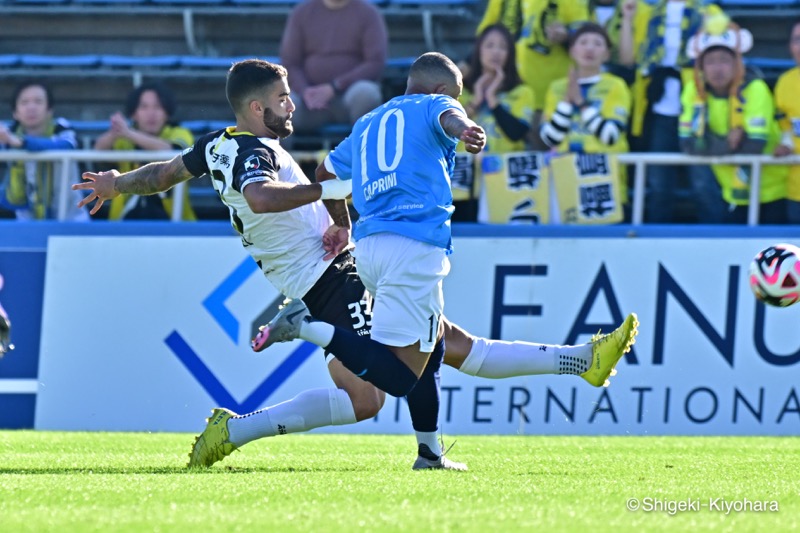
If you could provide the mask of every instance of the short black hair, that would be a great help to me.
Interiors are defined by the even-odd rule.
[[[13,91],[10,103],[10,107],[13,112],[16,108],[17,102],[22,92],[26,89],[32,87],[39,87],[43,89],[45,93],[47,102],[47,109],[53,109],[53,98],[51,90],[48,86],[41,82],[32,80],[30,81],[24,81],[18,84]]]
[[[444,83],[448,84],[457,82],[460,76],[460,72],[454,62],[444,54],[437,52],[428,52],[419,56],[412,64],[409,70],[408,78],[425,87],[431,88],[432,86],[440,83]]]
[[[568,49],[572,48],[580,36],[591,33],[598,34],[603,38],[608,49],[611,50],[612,44],[610,37],[604,27],[594,22],[586,22],[570,33],[568,40]]]
[[[134,89],[128,94],[125,106],[125,113],[128,118],[132,117],[139,105],[143,94],[148,91],[152,91],[156,94],[161,106],[165,111],[168,118],[173,117],[177,109],[177,105],[174,93],[167,87],[159,83],[147,83],[139,86]]]
[[[226,85],[226,96],[233,111],[237,114],[247,105],[249,99],[254,92],[264,89],[273,83],[287,76],[287,71],[283,66],[258,59],[248,59],[233,64],[228,73]]]

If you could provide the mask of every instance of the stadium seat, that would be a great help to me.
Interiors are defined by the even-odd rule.
[[[51,55],[27,54],[20,55],[20,65],[28,67],[67,67],[71,68],[82,67],[94,67],[98,65],[100,61],[99,56],[94,54],[88,55],[67,55],[63,56]]]
[[[100,56],[100,64],[105,67],[124,68],[149,67],[158,67],[162,68],[177,67],[180,59],[178,55],[155,56],[136,56],[114,55],[109,54]]]

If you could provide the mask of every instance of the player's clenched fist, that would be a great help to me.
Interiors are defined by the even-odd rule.
[[[476,154],[482,150],[486,143],[486,138],[484,129],[477,125],[466,127],[459,138],[464,144],[467,151],[471,153]]]

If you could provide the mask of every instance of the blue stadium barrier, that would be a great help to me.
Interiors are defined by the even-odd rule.
[[[788,70],[796,66],[795,62],[790,59],[767,58],[757,57],[749,58],[745,57],[744,59],[746,65],[756,67],[761,69],[778,70]]]
[[[72,3],[76,4],[97,5],[101,6],[106,5],[117,5],[121,4],[125,5],[140,6],[148,3],[148,0],[71,0]]]
[[[721,0],[719,3],[721,7],[770,7],[787,6],[800,5],[800,1],[796,0]]]
[[[214,131],[235,125],[235,121],[232,119],[227,121],[223,120],[189,120],[181,122],[179,125],[191,131],[196,136],[202,135]]]
[[[110,124],[109,120],[70,120],[69,123],[75,131],[80,133],[93,132],[100,132],[108,130],[110,128]]]
[[[292,7],[300,3],[303,0],[231,0],[233,4],[240,5],[253,5],[276,6],[281,6]]]
[[[122,67],[126,68],[141,67],[177,67],[180,61],[180,57],[175,55],[140,57],[136,56],[114,55],[100,55],[100,65],[107,67]]]
[[[398,58],[389,58],[387,61],[387,67],[394,68],[401,68],[408,69],[413,63],[416,57],[400,57]]]
[[[12,0],[8,3],[28,5],[32,4],[43,5],[48,4],[46,5],[57,4],[63,4],[68,2],[68,0]]]
[[[19,54],[0,54],[0,67],[11,67],[19,65],[21,61],[21,58]]]
[[[402,6],[404,7],[409,6],[413,7],[436,6],[464,6],[468,7],[478,5],[481,0],[389,0],[389,6]]]
[[[160,5],[179,5],[183,6],[188,5],[219,5],[226,4],[228,0],[150,0],[152,3]]]
[[[224,69],[230,68],[233,63],[246,59],[251,59],[256,56],[228,57],[214,57],[192,56],[187,55],[179,57],[179,66],[186,68],[226,68]],[[273,58],[263,58],[271,62]]]
[[[22,54],[20,57],[20,62],[22,66],[33,67],[94,67],[98,65],[101,57],[95,54],[85,55],[70,55],[66,56],[50,55],[28,54]]]

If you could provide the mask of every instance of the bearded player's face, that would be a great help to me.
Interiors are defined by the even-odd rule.
[[[279,138],[285,138],[292,134],[293,128],[291,118],[295,107],[290,97],[290,92],[286,78],[282,78],[272,84],[263,114],[263,120],[264,126],[276,134]]]

